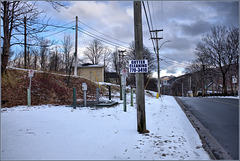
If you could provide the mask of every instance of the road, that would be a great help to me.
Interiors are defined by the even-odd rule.
[[[212,135],[219,143],[229,154],[234,160],[238,160],[239,158],[239,100],[237,99],[219,98],[207,98],[185,97],[178,97],[183,104],[190,110]]]

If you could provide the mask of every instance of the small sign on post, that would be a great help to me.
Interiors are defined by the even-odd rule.
[[[129,73],[147,73],[148,71],[148,60],[129,60]]]
[[[122,69],[121,73],[123,77],[127,77],[128,73],[127,74],[127,69],[125,68],[123,69]]]
[[[31,68],[28,73],[28,77],[31,78],[34,76],[34,72]]]
[[[87,84],[86,83],[82,83],[82,89],[83,91],[87,91]]]
[[[234,76],[232,76],[232,83],[236,84],[237,82],[237,78]]]

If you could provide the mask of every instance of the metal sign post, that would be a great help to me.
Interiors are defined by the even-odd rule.
[[[127,111],[126,102],[126,81],[127,73],[127,69],[123,68],[125,69],[122,69],[122,73],[121,71],[122,75],[123,85],[123,98],[124,96],[123,101],[123,108],[125,113]]]
[[[133,87],[131,87],[131,106],[133,106]]]
[[[232,76],[232,82],[234,85],[234,93],[233,91],[235,97],[236,88],[235,90],[235,85],[237,82],[237,78],[234,76]]]
[[[84,105],[86,108],[86,98],[87,84],[86,83],[82,83],[82,89],[84,92]]]
[[[34,75],[34,71],[33,70],[29,70],[28,75],[28,76],[30,79],[29,89],[27,89],[28,101],[28,107],[32,106],[31,105],[31,79]]]

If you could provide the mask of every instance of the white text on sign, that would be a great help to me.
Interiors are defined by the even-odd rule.
[[[148,71],[148,60],[129,60],[129,73],[147,73]]]

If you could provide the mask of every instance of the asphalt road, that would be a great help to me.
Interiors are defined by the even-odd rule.
[[[185,97],[178,97],[182,103],[186,106],[212,135],[219,143],[229,154],[234,160],[238,160],[239,158],[239,101],[238,99],[216,98],[207,98]]]

